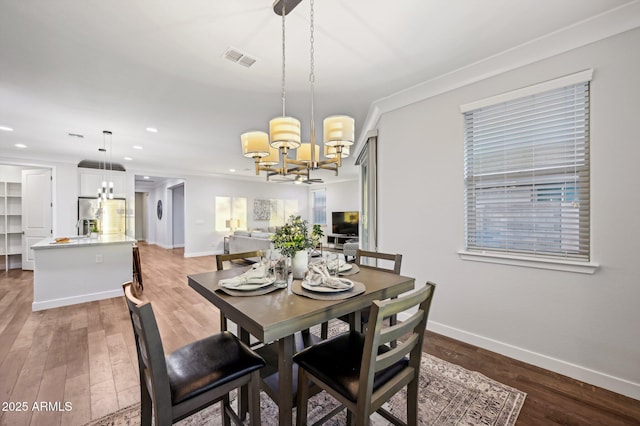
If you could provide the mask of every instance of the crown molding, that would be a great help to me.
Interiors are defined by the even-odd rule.
[[[380,118],[383,114],[424,100],[519,68],[631,30],[640,27],[640,0],[636,0],[517,46],[469,65],[426,81],[372,102],[355,147],[363,146],[367,133],[377,127]]]

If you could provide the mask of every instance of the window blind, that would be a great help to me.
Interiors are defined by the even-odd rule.
[[[589,144],[589,82],[587,81],[464,112],[465,140],[465,209],[467,250],[492,251],[546,257],[588,261],[590,253]]]

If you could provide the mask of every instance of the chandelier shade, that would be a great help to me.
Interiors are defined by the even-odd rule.
[[[260,157],[260,158],[268,156],[270,153],[269,136],[266,132],[258,131],[251,131],[242,134],[241,139],[243,155],[250,158]]]
[[[330,159],[337,158],[338,156],[338,147],[325,145],[324,148],[324,155],[325,157]],[[350,147],[348,146],[342,146],[340,152],[340,156],[341,158],[345,158],[349,157],[350,153]]]
[[[275,148],[269,147],[269,155],[265,157],[260,158],[260,162],[259,163],[260,165],[269,167],[272,166],[279,164],[279,150]]]
[[[296,152],[297,157],[295,158],[299,161],[302,161],[308,163],[312,162],[311,153],[311,143],[302,143]],[[320,151],[320,147],[314,144],[315,154],[314,161],[319,161]]]
[[[300,121],[296,118],[283,116],[284,117],[277,117],[270,120],[269,125],[270,143],[272,147],[277,148],[286,147],[284,148],[294,149],[299,147],[301,143]]]
[[[324,132],[324,143],[328,146],[348,146],[353,144],[355,139],[354,132],[355,123],[352,117],[341,115],[326,117],[323,122]]]

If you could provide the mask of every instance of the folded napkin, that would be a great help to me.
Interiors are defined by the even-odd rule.
[[[254,264],[252,268],[240,275],[235,277],[220,280],[218,285],[227,288],[233,288],[248,284],[265,284],[270,282],[272,280],[267,275],[267,269],[266,265]]]
[[[321,264],[312,264],[309,269],[305,278],[306,283],[311,286],[320,286],[338,289],[348,289],[353,287],[353,283],[349,280],[334,277],[330,275],[326,266]]]

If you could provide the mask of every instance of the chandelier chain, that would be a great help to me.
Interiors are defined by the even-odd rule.
[[[283,0],[282,7],[282,83],[281,81],[282,87],[282,116],[285,117],[286,115],[285,111],[286,109],[286,103],[285,80],[285,57],[286,59],[285,50],[285,39],[286,35],[285,30],[285,3]]]
[[[315,65],[314,60],[314,52],[315,54],[314,45],[314,0],[310,0],[310,73],[309,77],[310,85],[310,95],[311,101],[310,112],[311,116],[310,123],[310,158],[311,156],[310,168],[315,168],[315,163],[318,159],[315,156],[315,146],[316,142],[315,137],[315,125],[314,114],[315,116],[314,106],[315,102],[314,97],[315,96],[314,91],[315,73],[314,68]]]

